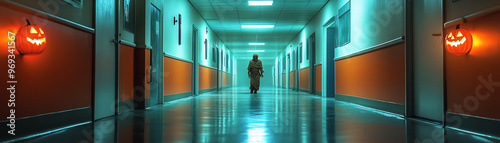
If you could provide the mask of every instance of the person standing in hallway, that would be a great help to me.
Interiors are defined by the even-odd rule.
[[[263,70],[262,63],[259,59],[258,61],[258,55],[254,53],[253,57],[254,58],[250,61],[247,69],[248,69],[248,74],[250,79],[251,79],[250,83],[250,87],[251,93],[255,93],[256,94],[259,89],[260,85],[260,78],[263,77]]]

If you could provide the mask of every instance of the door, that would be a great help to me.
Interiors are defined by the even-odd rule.
[[[192,37],[192,56],[193,64],[192,70],[193,68],[193,73],[192,78],[193,76],[192,82],[193,86],[192,93],[194,96],[198,95],[198,84],[197,80],[199,75],[198,74],[198,63],[197,58],[198,54],[197,46],[198,34],[198,30],[193,24]]]
[[[316,45],[315,38],[315,33],[314,33],[308,38],[307,45],[307,57],[309,61],[309,93],[311,94],[315,94],[315,49]]]
[[[421,0],[419,1],[413,1],[414,5],[414,43],[413,51],[414,57],[414,116],[437,121],[443,121],[444,115],[444,66],[443,68],[444,59],[442,41],[442,36],[432,36],[435,35],[443,34],[443,24],[442,1],[430,0]]]
[[[221,50],[218,46],[217,48],[217,55],[216,66],[217,64],[216,69],[216,75],[217,91],[219,91],[220,83],[220,79],[219,81],[220,75],[220,73],[219,73],[221,65],[221,58],[220,60],[221,54]]]
[[[94,120],[96,120],[115,115],[117,94],[117,58],[116,17],[116,5],[115,1],[103,0],[96,0],[95,25],[95,62],[94,93]]]
[[[151,36],[151,45],[152,49],[151,51],[152,53],[150,57],[151,61],[149,62],[153,65],[150,66],[150,70],[152,71],[150,75],[151,80],[150,87],[150,103],[152,106],[160,103],[161,99],[160,92],[159,80],[159,75],[160,61],[163,57],[160,42],[160,10],[156,7],[153,5],[151,5],[151,32],[150,30]]]
[[[292,60],[293,60],[294,76],[294,90],[297,91],[298,91],[299,88],[298,85],[299,80],[298,82],[299,77],[298,76],[299,72],[298,68],[299,70],[298,63],[298,47],[295,47],[293,54],[294,59],[293,57]]]
[[[323,90],[325,97],[334,97],[335,95],[335,60],[334,62],[335,54],[335,49],[337,46],[337,41],[338,37],[337,28],[334,23],[331,26],[327,27],[326,31],[327,35],[327,40],[326,53],[325,66],[322,68],[325,68],[326,72],[322,72],[324,73],[324,77],[323,77],[325,85],[323,89]]]
[[[286,75],[287,81],[286,79],[287,83],[287,89],[291,89],[292,88],[291,86],[292,82],[290,76],[292,70],[291,69],[291,54],[289,53],[287,54],[286,65],[286,73],[287,77]]]
[[[297,55],[297,71],[296,75],[297,73],[296,79],[297,77],[297,81],[296,83],[297,87],[296,91],[300,91],[300,78],[301,64],[303,60],[303,45],[301,42],[297,47],[298,50]]]

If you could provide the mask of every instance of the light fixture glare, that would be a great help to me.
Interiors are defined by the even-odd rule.
[[[273,1],[248,1],[249,6],[269,6],[273,5]]]
[[[265,45],[265,43],[249,43],[249,45]]]
[[[256,53],[265,52],[265,50],[247,50],[247,52],[252,53]]]
[[[242,28],[274,28],[274,25],[242,25]]]

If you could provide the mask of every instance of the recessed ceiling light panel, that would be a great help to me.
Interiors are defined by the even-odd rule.
[[[273,1],[248,1],[249,6],[269,6],[273,5]]]
[[[242,25],[242,28],[274,28],[274,25]]]
[[[247,52],[254,53],[265,52],[265,50],[247,50]]]
[[[265,43],[249,43],[249,45],[265,45]]]

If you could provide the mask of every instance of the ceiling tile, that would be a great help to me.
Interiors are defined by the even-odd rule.
[[[304,27],[321,9],[329,0],[274,0],[273,6],[248,6],[247,0],[189,0],[212,29],[221,39],[230,50],[243,50],[244,52],[238,54],[243,56],[252,54],[245,53],[246,49],[266,49],[266,53],[260,53],[271,58],[279,54],[280,51],[286,47],[293,38],[295,38]],[[245,24],[269,24],[276,26],[270,29],[250,29],[240,28]],[[248,42],[265,42],[266,46],[249,46]],[[274,52],[270,50],[275,50]]]

